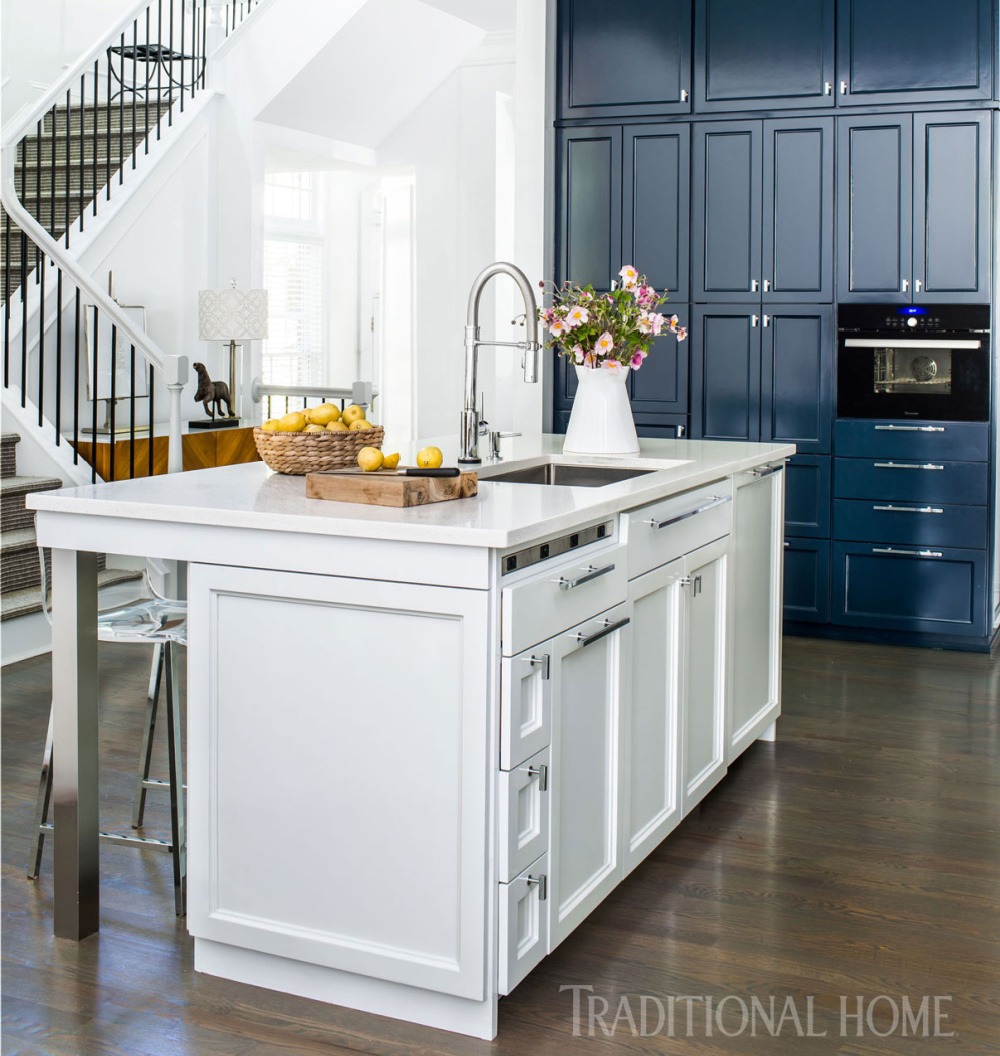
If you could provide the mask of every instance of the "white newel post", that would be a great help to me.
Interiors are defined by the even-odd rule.
[[[182,472],[183,465],[181,406],[181,394],[188,378],[188,362],[186,357],[178,356],[168,358],[164,365],[164,379],[168,389],[169,415],[168,438],[168,473]]]

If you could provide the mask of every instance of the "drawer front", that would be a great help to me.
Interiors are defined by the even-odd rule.
[[[842,625],[955,635],[984,636],[987,630],[986,574],[986,552],[943,548],[910,548],[887,544],[857,544],[836,542],[833,546],[834,584],[833,623]]]
[[[511,881],[548,849],[549,825],[549,799],[548,795],[549,749],[545,748],[513,770],[499,772],[499,879],[503,882]]]
[[[839,456],[881,459],[907,459],[911,460],[940,459],[963,461],[986,461],[988,457],[989,423],[945,422],[896,423],[841,419],[835,423],[835,454]]]
[[[837,458],[835,462],[834,493],[837,498],[878,499],[893,501],[933,502],[985,506],[988,502],[988,465],[983,462],[965,462],[904,459],[863,459]]]
[[[796,455],[786,464],[785,531],[787,535],[803,537],[811,536],[828,538],[830,534],[830,521],[831,507],[830,490],[831,461],[830,456]]]
[[[818,623],[828,623],[830,619],[830,545],[829,540],[786,538],[784,545],[784,620]]]
[[[834,537],[840,540],[891,540],[898,543],[929,546],[975,549],[985,549],[987,542],[987,511],[985,507],[958,506],[941,503],[890,502],[883,500],[861,500],[837,499],[834,503]]]
[[[501,995],[509,994],[516,986],[543,958],[548,948],[548,855],[544,854],[510,883],[500,883],[499,912],[499,991]]]
[[[500,765],[503,770],[511,770],[548,745],[550,740],[552,682],[550,676],[552,657],[546,646],[550,643],[543,643],[540,647],[528,650],[515,657],[503,657],[501,663],[501,712]]]
[[[731,533],[733,513],[731,480],[723,480],[629,512],[627,516],[628,578],[632,579],[719,538]]]
[[[503,656],[513,656],[625,600],[627,589],[627,573],[625,545],[618,545],[585,558],[578,556],[573,562],[562,562],[526,581],[503,589],[501,595]]]

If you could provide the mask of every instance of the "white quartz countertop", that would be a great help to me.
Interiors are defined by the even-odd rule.
[[[503,549],[516,546],[675,494],[762,464],[792,456],[794,445],[715,441],[642,439],[638,456],[562,456],[562,435],[547,434],[504,441],[504,462],[473,467],[481,473],[478,496],[403,509],[305,498],[305,477],[272,473],[262,462],[36,493],[27,496],[27,504],[42,514],[67,514],[388,540],[400,540]],[[611,465],[654,470],[648,474],[600,487],[567,487],[490,481],[488,475],[541,461],[591,465]],[[445,465],[454,465],[458,446],[438,442],[445,454]]]

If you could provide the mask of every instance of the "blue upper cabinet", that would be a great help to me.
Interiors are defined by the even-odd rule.
[[[691,436],[702,439],[759,441],[760,435],[761,326],[759,313],[750,305],[720,305],[693,307],[690,350],[691,372]]]
[[[699,112],[832,106],[835,100],[834,0],[696,0],[695,55],[695,108]]]
[[[660,0],[653,8],[643,5],[608,5],[606,0],[559,0],[560,71],[560,117],[664,115],[690,112],[691,0]]]
[[[908,103],[988,99],[992,98],[993,11],[997,0],[838,0],[837,73],[837,102],[842,105]]]

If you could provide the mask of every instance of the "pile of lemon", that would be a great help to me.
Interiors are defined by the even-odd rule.
[[[397,468],[400,457],[399,453],[388,454],[384,455],[380,449],[372,447],[364,447],[359,450],[357,457],[357,465],[366,472],[373,472],[381,469],[392,470]],[[436,447],[425,447],[419,451],[416,459],[418,468],[437,468],[442,465],[443,455],[440,449]]]
[[[290,412],[282,417],[269,419],[261,426],[265,431],[298,433],[302,432],[339,431],[360,431],[373,429],[373,425],[365,417],[365,411],[361,406],[353,404],[345,408],[343,412],[334,404],[325,403],[315,407],[307,408],[303,412],[296,411]]]

